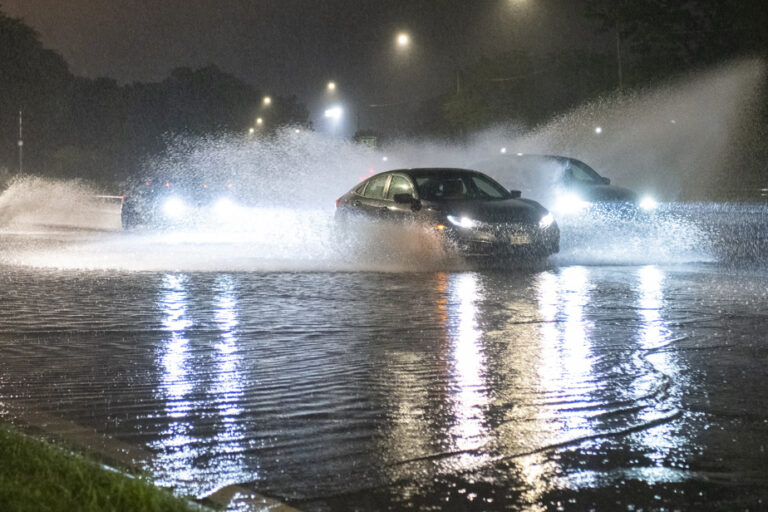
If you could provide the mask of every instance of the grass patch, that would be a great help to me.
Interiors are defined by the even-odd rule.
[[[72,453],[58,446],[41,441],[0,425],[0,510],[10,512],[33,511],[37,512],[58,511],[189,511],[202,509],[155,486],[143,477],[134,478],[106,469],[81,455]]]

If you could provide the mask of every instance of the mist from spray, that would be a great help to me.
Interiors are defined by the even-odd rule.
[[[582,159],[618,184],[642,191],[651,190],[667,200],[703,192],[724,175],[741,154],[754,154],[749,146],[757,122],[754,108],[766,75],[761,61],[741,61],[642,94],[617,96],[582,107],[528,133],[515,126],[498,127],[475,136],[467,143],[404,140],[380,150],[321,134],[288,128],[270,137],[238,137],[176,138],[163,155],[146,163],[147,174],[123,191],[130,194],[146,180],[167,182],[172,186],[196,187],[208,183],[232,183],[242,204],[233,219],[208,219],[192,226],[130,232],[119,232],[119,210],[79,183],[30,178],[15,181],[0,196],[0,236],[12,234],[16,237],[0,255],[0,262],[45,267],[70,268],[110,268],[130,270],[380,270],[397,271],[463,267],[420,227],[339,232],[333,222],[334,200],[372,173],[394,168],[430,166],[470,167],[502,151],[569,155]],[[649,223],[604,218],[559,218],[562,235],[561,252],[553,261],[563,264],[677,263],[712,260],[711,233],[696,223],[695,206],[666,205],[666,214]],[[55,231],[63,227],[105,231],[57,238],[55,243],[24,243],[22,233],[36,233],[43,228]],[[509,188],[523,188],[510,176],[493,176]]]

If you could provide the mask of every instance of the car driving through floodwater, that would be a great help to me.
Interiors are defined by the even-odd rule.
[[[121,214],[122,225],[124,229],[141,228],[139,227],[165,228],[211,221],[226,221],[234,215],[243,201],[231,181],[197,183],[156,180],[149,180],[134,187],[124,196]]]
[[[655,199],[646,195],[642,196],[630,189],[612,184],[610,179],[601,175],[586,163],[575,158],[556,155],[518,154],[501,155],[493,159],[480,163],[477,167],[492,173],[508,184],[513,184],[525,194],[538,199],[557,215],[567,215],[591,209],[601,213],[614,212],[621,212],[633,214],[652,211],[656,209],[658,205]]]
[[[343,226],[354,220],[375,221],[420,225],[440,239],[447,248],[457,250],[462,256],[498,259],[546,257],[559,251],[559,229],[551,213],[536,201],[521,197],[520,191],[509,191],[488,176],[473,170],[447,168],[416,168],[393,170],[377,174],[356,186],[336,201],[336,218]],[[375,229],[375,223],[371,223],[371,229]]]

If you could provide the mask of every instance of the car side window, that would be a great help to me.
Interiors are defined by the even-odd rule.
[[[389,186],[389,189],[387,195],[387,200],[394,200],[394,196],[397,194],[408,194],[412,197],[414,192],[412,184],[405,178],[401,176],[393,176]]]
[[[372,199],[384,199],[384,191],[387,180],[390,176],[385,174],[372,178],[369,182],[363,193],[364,197]]]

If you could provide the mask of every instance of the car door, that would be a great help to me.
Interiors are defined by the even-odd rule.
[[[410,221],[414,218],[414,212],[413,205],[408,203],[399,203],[395,202],[395,195],[400,194],[409,194],[414,200],[416,198],[414,185],[408,177],[404,175],[393,174],[390,180],[386,195],[386,215],[388,219],[399,222]]]
[[[353,206],[363,214],[369,217],[377,219],[386,217],[388,201],[386,199],[386,192],[388,183],[390,179],[390,174],[381,174],[370,178],[361,196],[357,198],[353,201]]]

